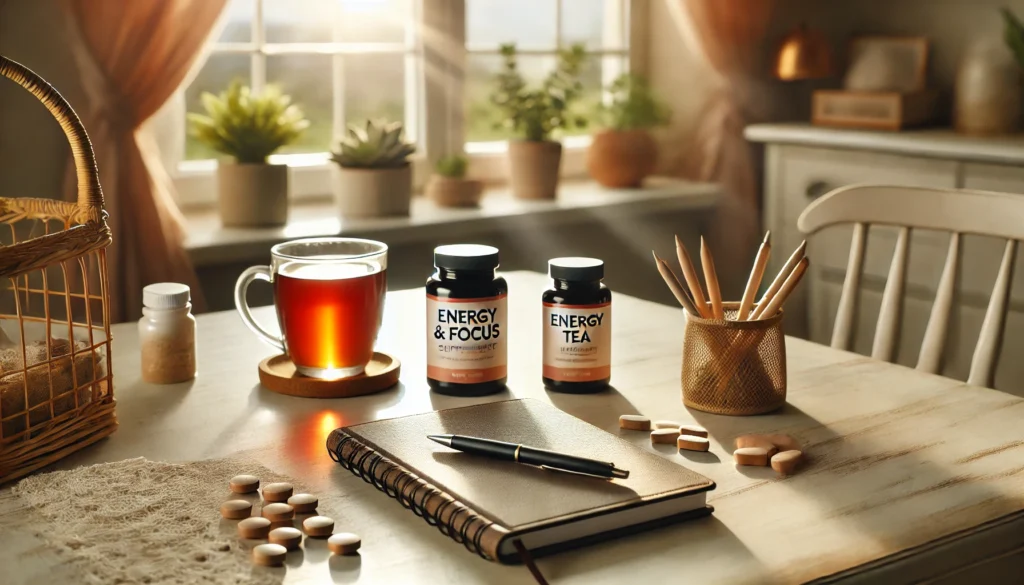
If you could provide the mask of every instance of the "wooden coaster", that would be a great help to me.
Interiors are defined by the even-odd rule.
[[[398,384],[401,364],[397,358],[381,352],[375,352],[364,373],[357,376],[333,380],[326,380],[308,377],[297,373],[294,365],[286,355],[279,355],[263,360],[259,365],[259,376],[261,384],[269,390],[286,395],[314,398],[340,398],[364,395],[382,391]]]

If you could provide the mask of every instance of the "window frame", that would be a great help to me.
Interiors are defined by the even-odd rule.
[[[214,42],[211,53],[249,53],[251,57],[251,84],[257,92],[266,85],[266,57],[281,54],[329,54],[334,56],[332,81],[334,89],[333,134],[335,140],[344,133],[344,81],[342,58],[352,54],[405,54],[406,134],[417,142],[417,153],[411,157],[415,189],[419,190],[429,177],[433,161],[450,152],[465,150],[470,160],[470,174],[491,183],[507,182],[506,141],[464,142],[464,74],[467,57],[471,54],[499,54],[496,47],[467,46],[465,35],[466,0],[411,0],[410,26],[406,27],[405,43],[267,43],[264,34],[262,0],[250,0],[255,4],[249,42]],[[216,203],[215,160],[184,160],[184,148],[175,148],[174,144],[184,144],[184,85],[159,115],[162,132],[175,127],[181,135],[171,140],[157,140],[180,152],[163,153],[176,188],[178,205],[185,208],[210,206]],[[291,201],[322,199],[331,195],[331,163],[329,153],[273,154],[269,162],[289,165]],[[647,9],[645,0],[603,0],[619,4],[629,20],[624,27],[625,43],[624,48],[587,51],[593,55],[622,57],[627,70],[643,74],[646,63],[646,47],[638,47],[636,41],[646,39]],[[564,177],[585,175],[584,157],[591,135],[577,135],[561,138],[565,147],[561,172]],[[555,2],[556,42],[561,46],[561,2]],[[553,55],[557,49],[523,49],[523,55]],[[425,40],[423,30],[435,31],[440,41]]]

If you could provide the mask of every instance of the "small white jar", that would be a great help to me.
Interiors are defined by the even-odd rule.
[[[192,380],[196,375],[196,321],[191,313],[190,290],[187,285],[176,283],[157,283],[146,286],[143,290],[143,316],[138,325],[142,377],[145,382],[159,384],[170,384]]]

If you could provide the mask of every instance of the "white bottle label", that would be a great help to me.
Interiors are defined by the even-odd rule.
[[[507,376],[507,301],[505,294],[495,297],[475,299],[446,299],[427,294],[427,374],[430,379],[454,383],[479,383],[493,381]]]
[[[611,302],[593,305],[561,305],[544,303],[543,316],[543,376],[554,381],[579,382],[602,380],[610,377],[611,369]]]

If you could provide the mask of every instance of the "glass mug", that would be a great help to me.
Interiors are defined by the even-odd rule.
[[[271,266],[252,266],[241,274],[235,286],[235,305],[244,323],[263,340],[287,354],[300,374],[321,379],[336,379],[360,375],[370,361],[382,318],[386,289],[387,245],[376,241],[352,238],[310,238],[277,244],[271,250]],[[255,279],[273,284],[274,299],[281,335],[271,334],[255,320],[246,301],[246,290]]]

